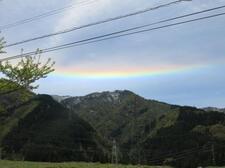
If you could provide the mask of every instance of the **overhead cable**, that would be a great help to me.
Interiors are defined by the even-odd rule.
[[[164,7],[165,7],[182,2],[181,0],[177,0],[172,2],[171,2],[154,7],[149,7],[135,12],[123,15],[118,16],[95,22],[79,26],[77,26],[63,30],[54,33],[46,34],[41,36],[35,37],[28,39],[17,42],[10,44],[6,45],[5,48],[15,46],[21,44],[27,43],[29,42],[38,40],[54,36],[63,34],[77,30],[93,26],[99,25],[104,23],[111,22],[117,20],[118,20],[129,17],[141,14],[154,10]]]
[[[53,10],[43,13],[39,15],[34,16],[29,18],[24,19],[11,23],[1,26],[0,27],[1,32],[3,30],[9,29],[20,25],[32,22],[38,20],[54,15],[61,13],[67,10],[68,9],[76,7],[85,6],[89,4],[93,3],[98,0],[86,0],[78,2],[77,2],[61,8]]]
[[[217,17],[225,15],[225,11],[224,13],[220,13],[216,14],[197,18],[179,22],[168,24],[156,27],[141,30],[135,31],[131,31],[133,30],[140,29],[140,26],[138,27],[128,29],[115,32],[98,36],[93,37],[65,44],[47,48],[40,50],[43,52],[41,53],[46,53],[64,49],[67,48],[85,45],[87,44],[94,43],[101,41],[110,40],[108,39],[113,39],[125,36],[129,36],[135,34],[143,33],[166,28],[184,24],[198,21],[208,19]],[[22,57],[26,57],[28,55],[35,55],[36,53],[36,51],[32,51],[34,52],[30,52],[13,56],[0,59],[0,61],[3,61],[10,60]],[[124,32],[128,32],[129,33],[124,33]]]

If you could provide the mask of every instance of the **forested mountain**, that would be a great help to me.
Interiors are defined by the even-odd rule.
[[[116,91],[114,92],[109,92],[95,93],[82,97],[75,97],[66,99],[62,101],[62,104],[73,111],[93,126],[96,130],[100,132],[103,137],[109,141],[116,140],[118,147],[120,161],[125,163],[144,164],[171,164],[180,167],[195,167],[199,165],[225,164],[223,161],[225,157],[224,147],[225,139],[225,116],[223,113],[215,112],[207,112],[203,110],[192,107],[184,107],[171,105],[153,100],[147,100],[129,91]],[[212,159],[212,151],[214,155]]]
[[[124,163],[158,165],[164,164],[179,167],[193,167],[209,165],[225,165],[225,114],[220,112],[215,112],[207,111],[193,107],[171,105],[153,100],[147,100],[129,91],[122,91],[95,93],[80,97],[72,97],[62,100],[61,104],[55,101],[51,96],[45,95],[37,95],[10,82],[5,80],[0,80],[0,132],[1,154],[4,159],[21,160],[48,161],[93,161],[110,162],[113,155],[117,155],[119,162]],[[116,153],[111,152],[113,145],[117,147]]]
[[[137,142],[132,142],[136,136],[141,136],[142,138],[151,132],[151,126],[152,122],[159,116],[165,113],[176,110],[177,109],[171,109],[171,106],[167,104],[154,101],[145,100],[144,98],[140,97],[129,91],[117,91],[113,92],[94,93],[83,97],[70,98],[62,101],[62,104],[73,111],[89,123],[102,134],[105,138],[110,139],[116,139],[118,143],[125,145],[126,147]]]
[[[47,95],[36,95],[31,92],[15,86],[16,85],[4,80],[0,81],[1,86],[0,103],[0,126],[1,131],[0,133],[1,151],[3,159],[42,161],[103,161],[101,162],[107,161],[109,152],[107,144],[89,124],[67,109]],[[9,87],[11,85],[14,87]]]

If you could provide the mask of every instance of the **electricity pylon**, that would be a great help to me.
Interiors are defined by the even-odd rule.
[[[118,157],[117,148],[116,141],[114,138],[113,142],[112,151],[112,158],[111,163],[114,164],[118,164]]]

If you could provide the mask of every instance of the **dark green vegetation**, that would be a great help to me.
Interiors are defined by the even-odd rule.
[[[146,164],[157,165],[168,164],[179,167],[195,167],[199,165],[225,165],[225,114],[217,112],[206,112],[197,108],[176,106],[142,98],[129,91],[118,91],[114,92],[107,92],[90,94],[84,97],[79,97],[69,98],[61,102],[67,107],[76,113],[82,118],[91,124],[107,140],[112,141],[112,139],[116,139],[119,152],[119,159],[121,163]]]
[[[223,113],[215,112],[205,112],[194,108],[188,107],[179,107],[179,112],[171,113],[161,116],[157,122],[152,134],[148,138],[141,142],[140,146],[143,147],[140,149],[151,151],[151,155],[146,157],[147,162],[155,163],[159,162],[161,163],[165,162],[174,165],[178,167],[194,167],[202,165],[224,165],[225,149],[225,116]]]
[[[86,122],[54,100],[50,96],[44,95],[36,95],[22,88],[14,86],[9,81],[1,80],[0,82],[3,87],[1,88],[0,103],[1,110],[0,111],[0,137],[2,157],[6,159],[19,160],[46,161],[103,161],[101,162],[107,161],[108,153],[105,143],[94,129]],[[12,85],[12,87],[8,86]]]
[[[207,112],[203,110],[192,107],[184,107],[171,105],[152,100],[147,100],[129,91],[121,91],[96,93],[81,97],[68,98],[64,100],[60,104],[47,95],[37,95],[6,80],[0,80],[0,130],[1,154],[4,159],[19,160],[42,161],[50,161],[54,162],[67,161],[91,161],[110,162],[111,155],[112,141],[116,139],[117,153],[119,162],[126,164],[159,165],[170,165],[178,167],[192,167],[214,165],[225,165],[225,114],[218,112]]]

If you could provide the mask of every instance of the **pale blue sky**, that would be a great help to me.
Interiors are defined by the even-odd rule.
[[[149,67],[180,66],[193,67],[185,70],[150,76],[129,77],[117,78],[93,78],[70,76],[70,77],[57,74],[52,74],[47,78],[40,81],[40,88],[35,92],[42,93],[78,96],[98,91],[115,90],[130,90],[146,98],[155,99],[175,104],[196,106],[200,107],[209,106],[225,107],[225,19],[225,15],[221,17],[155,31],[131,36],[68,49],[50,53],[43,54],[43,57],[50,57],[57,62],[55,70],[66,67],[79,67],[90,70],[91,69],[106,67],[113,69],[125,67],[131,68]],[[93,3],[69,9],[63,13],[59,14],[30,23],[2,31],[1,36],[4,36],[8,44],[32,37],[55,32],[70,27],[90,23],[110,17],[121,15],[151,6],[156,6],[170,1],[167,0],[93,0]],[[29,43],[9,48],[7,48],[7,54],[0,57],[18,54],[23,47],[25,51],[31,51],[37,48],[43,48],[74,41],[88,37],[99,35],[113,31],[153,22],[155,21],[209,8],[225,5],[225,0],[194,0],[191,2],[185,2],[136,16],[93,27],[80,30],[55,37]],[[34,0],[4,0],[0,2],[0,26],[33,16],[77,2],[85,0]],[[217,11],[220,12],[225,12],[225,8]],[[212,11],[210,14],[217,13]]]

